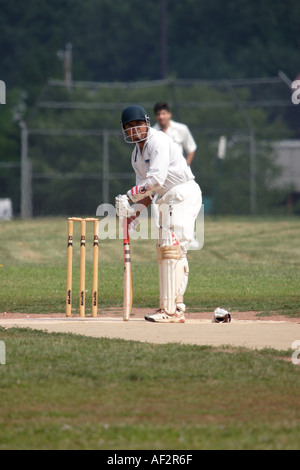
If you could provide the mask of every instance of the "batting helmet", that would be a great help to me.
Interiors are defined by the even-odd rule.
[[[121,126],[123,135],[125,142],[130,143],[136,143],[141,141],[146,140],[150,126],[150,119],[146,111],[142,106],[136,105],[131,105],[124,109],[121,116]],[[147,133],[144,132],[140,140],[135,139],[133,140],[128,136],[124,126],[128,123],[133,121],[145,121],[147,126]],[[141,126],[135,126],[132,128],[137,136]]]
[[[123,128],[126,123],[133,121],[140,120],[142,120],[150,123],[150,120],[145,109],[141,106],[137,105],[131,105],[124,109],[121,116],[121,123]]]

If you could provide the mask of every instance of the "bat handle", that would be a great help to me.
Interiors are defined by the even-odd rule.
[[[123,243],[129,243],[129,219],[125,217],[123,220]]]

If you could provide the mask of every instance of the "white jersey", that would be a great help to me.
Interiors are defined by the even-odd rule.
[[[138,185],[142,183],[155,193],[161,196],[176,185],[181,184],[187,181],[194,180],[194,176],[183,155],[179,147],[166,133],[150,128],[149,133],[142,152],[142,154],[137,143],[132,153],[132,166],[136,174],[136,184]]]
[[[180,123],[170,120],[170,124],[165,133],[171,137],[180,147],[182,153],[188,154],[196,151],[197,147],[196,143],[188,127],[184,124]],[[157,130],[163,130],[157,122],[153,127]]]

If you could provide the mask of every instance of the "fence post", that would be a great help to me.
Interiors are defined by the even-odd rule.
[[[254,126],[248,112],[245,107],[241,102],[232,87],[233,86],[228,86],[229,93],[230,93],[235,103],[239,109],[243,117],[245,122],[248,127],[249,132],[250,150],[249,148],[250,156],[250,180],[249,184],[250,188],[250,214],[253,215],[256,213],[257,206],[256,197],[257,199],[256,190],[256,148],[255,131]]]
[[[250,123],[249,127],[250,149],[250,213],[253,215],[257,214],[256,213],[257,208],[256,195],[257,192],[256,187],[256,147],[255,132],[252,124]]]
[[[102,193],[103,203],[108,203],[109,201],[109,131],[105,130],[104,129],[103,136],[103,160],[102,181]]]
[[[21,218],[25,219],[28,218],[32,218],[33,213],[32,206],[32,168],[30,159],[28,157],[28,129],[26,123],[23,121],[20,122],[21,132]]]

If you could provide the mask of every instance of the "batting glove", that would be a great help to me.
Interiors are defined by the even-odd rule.
[[[127,195],[123,195],[118,195],[115,199],[115,204],[116,212],[119,217],[125,217],[127,218],[132,216],[136,213],[135,212],[134,208],[130,205]]]
[[[153,193],[148,184],[140,183],[142,184],[137,185],[130,189],[127,193],[127,195],[131,201],[135,203],[144,198],[147,196],[152,196],[152,192]]]

